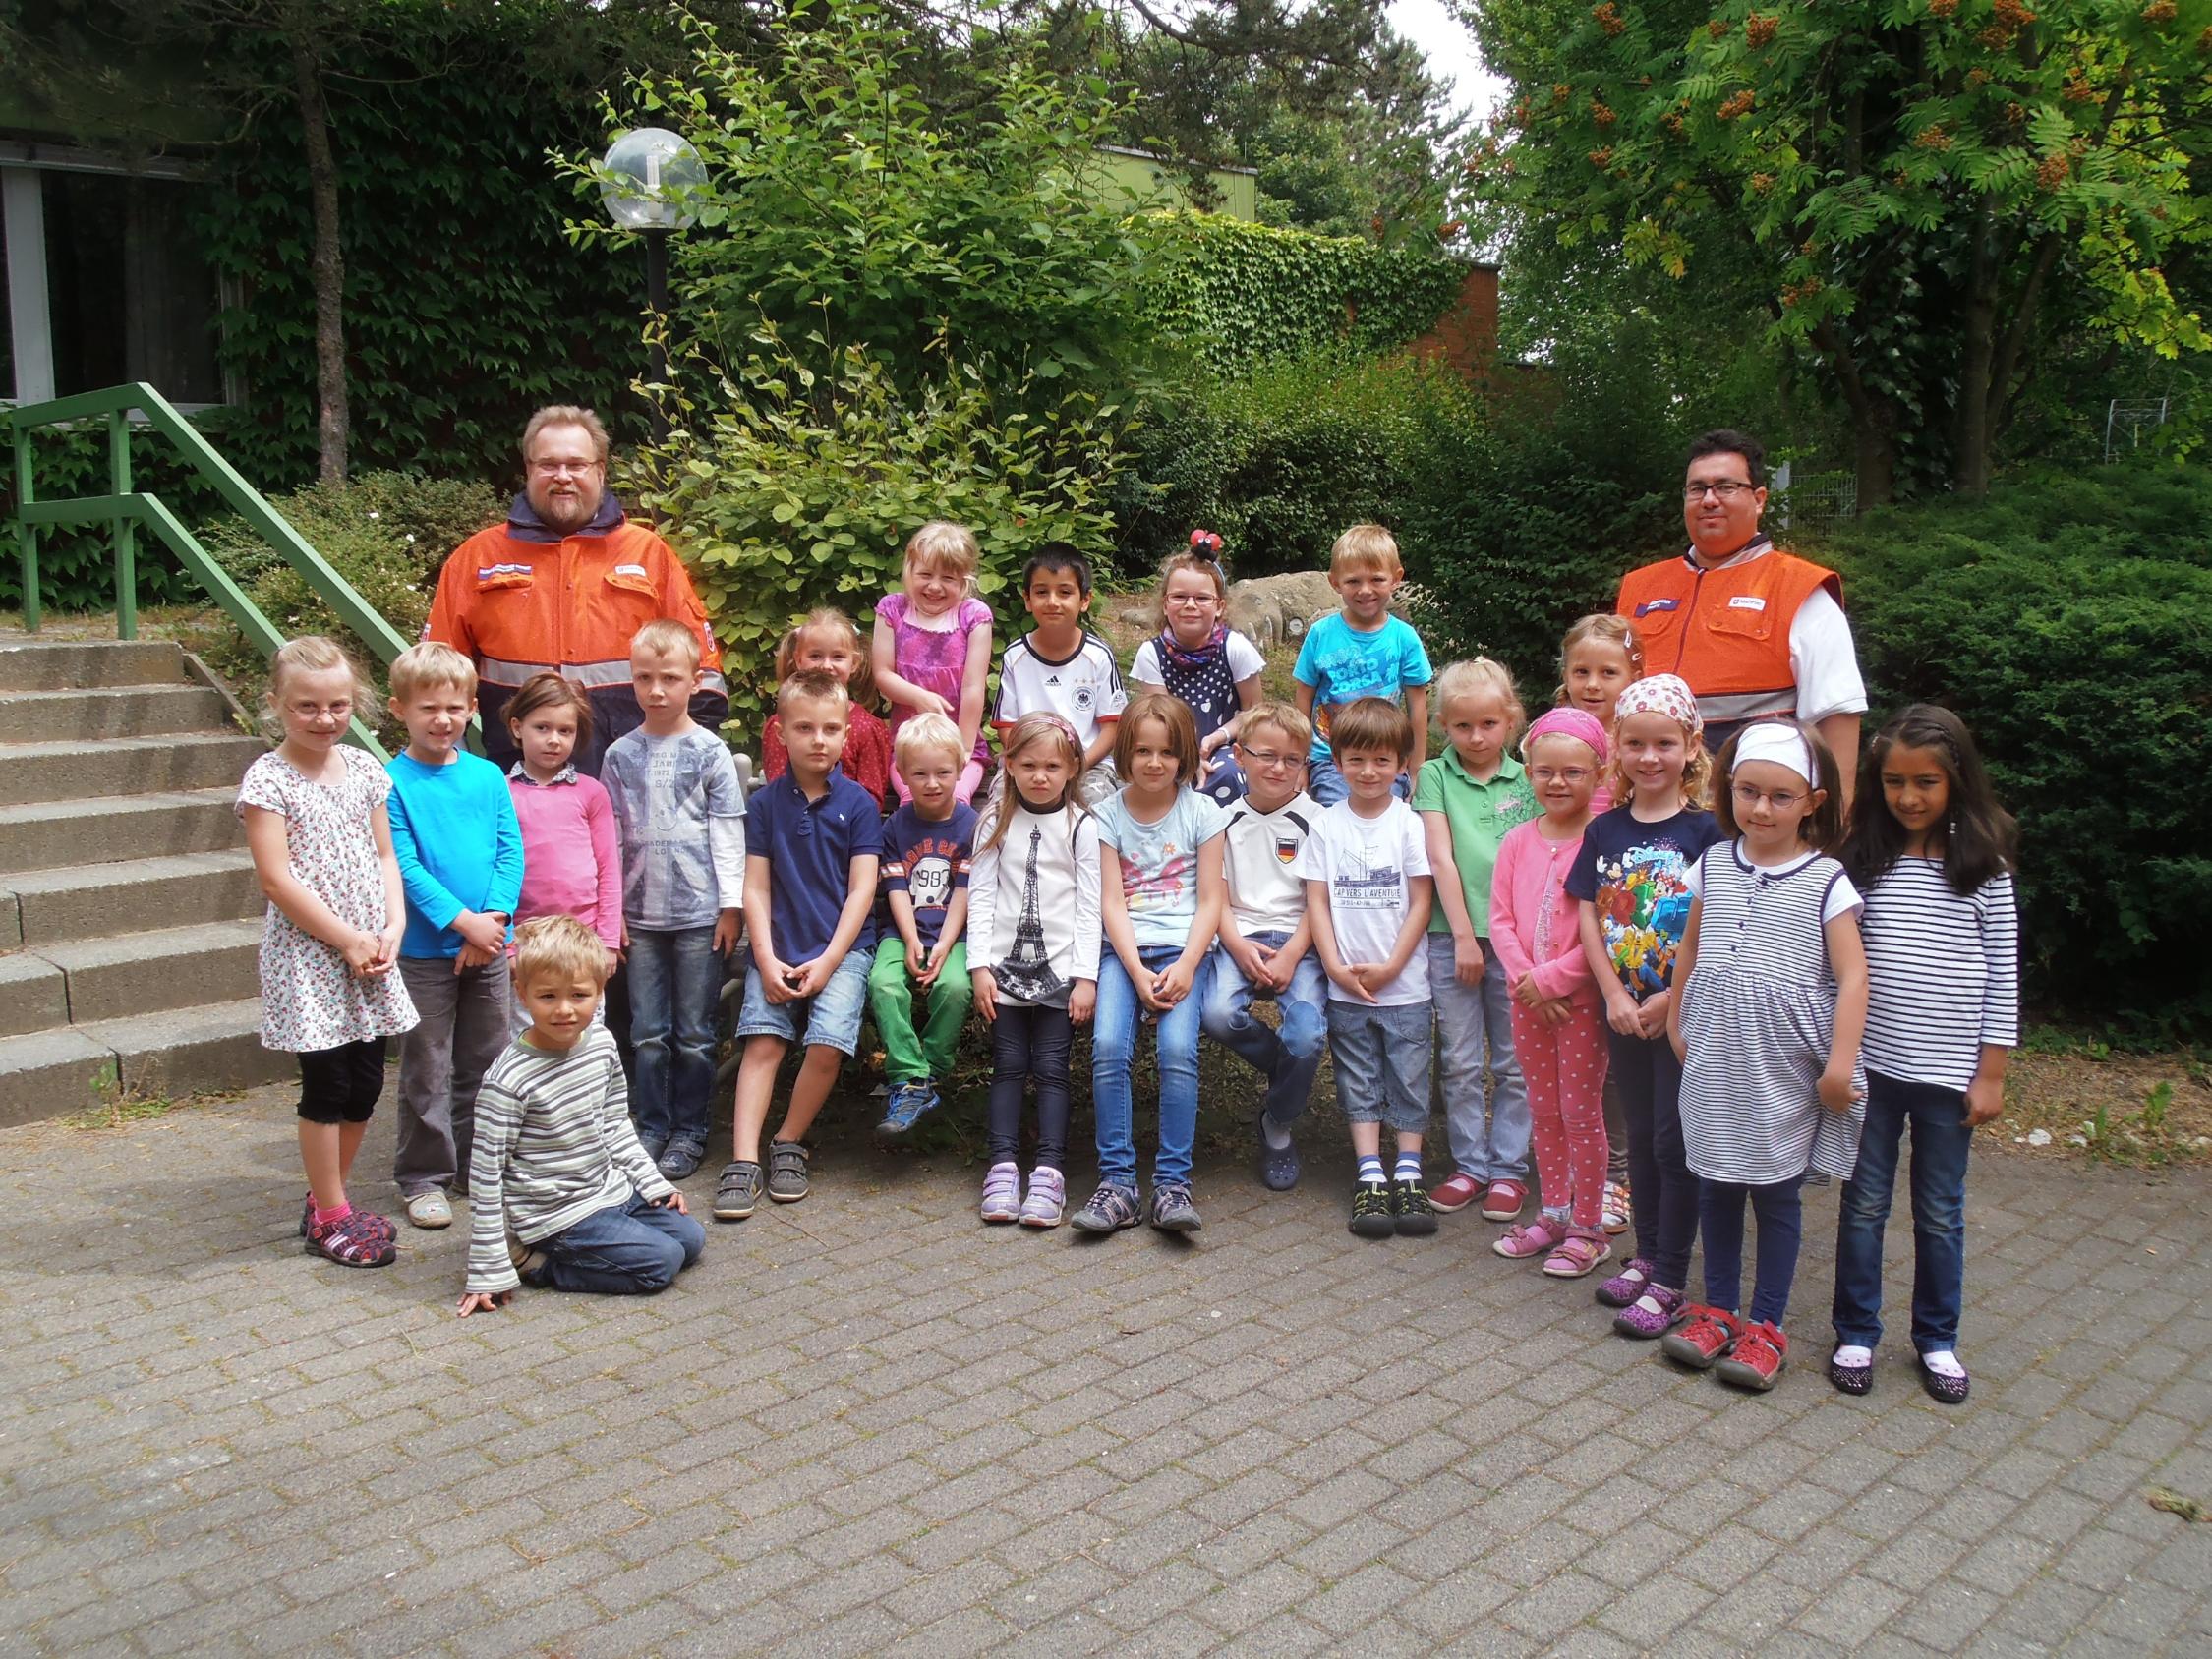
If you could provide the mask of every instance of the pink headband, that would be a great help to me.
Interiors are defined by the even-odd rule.
[[[1593,715],[1578,708],[1556,707],[1545,712],[1531,725],[1520,746],[1523,759],[1527,759],[1534,744],[1541,737],[1553,734],[1565,735],[1583,742],[1592,749],[1600,765],[1607,760],[1608,746],[1604,728]]]
[[[1702,734],[1703,720],[1695,696],[1684,680],[1673,674],[1658,674],[1634,681],[1622,690],[1616,701],[1615,722],[1634,714],[1659,714],[1675,721],[1693,735]]]

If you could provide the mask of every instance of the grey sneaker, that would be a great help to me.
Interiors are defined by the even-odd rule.
[[[1201,1229],[1202,1223],[1193,1201],[1190,1188],[1181,1182],[1155,1186],[1152,1196],[1149,1225],[1159,1230],[1180,1233],[1195,1232]]]
[[[803,1141],[772,1141],[769,1150],[768,1196],[777,1203],[793,1203],[804,1199],[809,1193],[808,1165],[811,1144]]]
[[[749,1217],[756,1207],[763,1185],[763,1171],[760,1164],[749,1161],[733,1161],[726,1167],[720,1177],[712,1208],[713,1216],[720,1221],[737,1221]]]
[[[1105,1182],[1097,1188],[1088,1202],[1069,1219],[1069,1223],[1076,1230],[1094,1233],[1109,1233],[1134,1226],[1138,1218],[1136,1190]]]
[[[661,1174],[671,1182],[687,1178],[697,1171],[703,1161],[705,1148],[687,1137],[672,1137],[656,1163]]]
[[[656,1135],[638,1131],[637,1139],[649,1162],[658,1165],[668,1146],[669,1137]]]

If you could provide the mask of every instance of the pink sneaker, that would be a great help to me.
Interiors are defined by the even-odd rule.
[[[1541,1215],[1535,1222],[1513,1226],[1492,1244],[1494,1252],[1509,1259],[1520,1260],[1544,1255],[1558,1247],[1570,1234],[1566,1225]]]

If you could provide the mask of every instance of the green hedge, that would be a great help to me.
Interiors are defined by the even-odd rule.
[[[2023,951],[2031,1000],[2057,1012],[2111,1020],[2134,1034],[2200,1040],[2212,1035],[2212,983],[2201,954],[2212,916],[2212,474],[2117,468],[2001,489],[1983,503],[1952,502],[1876,512],[1820,548],[1839,565],[1877,720],[1905,702],[1927,699],[1953,709],[1977,735],[2000,790],[2022,824]]]
[[[1337,343],[1369,353],[1399,345],[1428,330],[1457,295],[1469,267],[1429,250],[1379,245],[1360,238],[1332,237],[1181,210],[1146,216],[1162,257],[1142,308],[1153,327],[1216,374],[1245,373],[1266,361]]]

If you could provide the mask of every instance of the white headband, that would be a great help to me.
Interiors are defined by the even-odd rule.
[[[1739,768],[1746,762],[1762,761],[1782,765],[1804,779],[1809,786],[1818,787],[1819,772],[1809,746],[1801,734],[1789,724],[1770,721],[1746,726],[1739,738],[1733,766]]]

